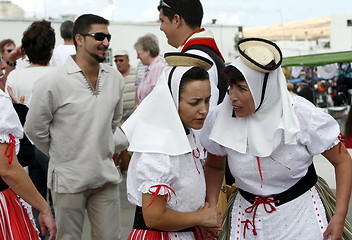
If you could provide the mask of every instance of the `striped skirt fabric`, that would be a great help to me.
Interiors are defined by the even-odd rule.
[[[201,240],[205,239],[204,234],[204,232],[197,226],[193,228],[193,233],[192,231],[176,232],[170,232],[156,231],[150,230],[136,229],[132,229],[132,230],[129,235],[128,240]]]
[[[38,240],[39,236],[37,231],[35,227],[33,218],[29,216],[28,210],[26,209],[31,207],[18,197],[12,190],[8,188],[0,193],[0,240]]]
[[[128,240],[170,240],[169,235],[168,237],[168,232],[164,232],[148,230],[136,229],[132,229],[128,237]]]

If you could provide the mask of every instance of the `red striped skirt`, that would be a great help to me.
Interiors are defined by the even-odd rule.
[[[137,229],[132,229],[128,237],[128,240],[172,240],[169,236],[169,232],[155,231],[151,230]],[[184,239],[203,240],[204,238],[203,234],[201,231],[197,226],[196,228],[195,226],[193,234],[192,232],[179,232],[178,233],[179,237],[176,239]],[[182,236],[179,236],[183,234],[187,234]],[[177,233],[177,232],[173,232],[173,233]]]
[[[133,228],[128,237],[128,240],[169,240],[168,232],[164,232],[148,230],[134,229]]]
[[[9,188],[0,192],[0,240],[38,240],[39,236],[34,224],[34,220],[30,219],[28,212],[26,208],[23,204],[18,196]]]

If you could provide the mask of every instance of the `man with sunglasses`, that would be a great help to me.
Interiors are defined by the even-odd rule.
[[[76,48],[76,55],[69,57],[65,64],[54,69],[37,82],[29,108],[25,129],[29,137],[41,151],[50,156],[48,175],[48,187],[52,190],[57,226],[57,239],[81,239],[83,225],[86,211],[89,217],[91,228],[91,240],[115,240],[121,238],[119,184],[122,179],[113,162],[112,158],[114,150],[113,141],[113,134],[122,116],[122,93],[124,86],[124,81],[122,76],[116,69],[104,64],[111,37],[108,29],[109,21],[97,15],[85,14],[76,19],[73,29],[74,44]]]

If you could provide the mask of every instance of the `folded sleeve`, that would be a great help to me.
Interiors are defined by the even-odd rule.
[[[0,143],[10,143],[10,133],[16,140],[17,145],[19,143],[18,139],[21,139],[23,136],[23,129],[21,123],[17,114],[14,108],[13,107],[12,102],[9,97],[5,96],[4,92],[0,93]]]
[[[147,193],[153,194],[164,195],[170,194],[170,191],[172,191],[172,184],[177,177],[175,169],[171,165],[170,156],[165,154],[155,153],[133,153],[138,155],[138,162],[136,166],[137,170],[136,173],[136,177],[140,183],[138,190],[144,194]],[[159,188],[158,192],[155,191]]]
[[[297,102],[296,112],[300,125],[301,129],[297,136],[298,142],[306,146],[308,152],[312,155],[316,155],[320,154],[336,145],[340,142],[339,137],[340,133],[340,129],[339,125],[335,119],[330,115],[326,113],[321,109],[316,107],[309,102],[303,99],[299,99]]]

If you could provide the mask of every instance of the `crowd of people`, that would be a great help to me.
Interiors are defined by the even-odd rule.
[[[282,55],[280,48],[273,42],[259,38],[244,38],[237,43],[239,56],[226,66],[223,57],[211,32],[202,28],[203,8],[200,0],[161,0],[157,8],[159,12],[160,28],[175,51],[161,55],[158,38],[154,34],[148,33],[138,38],[133,46],[139,62],[137,67],[130,65],[131,54],[122,48],[113,52],[114,66],[105,65],[112,34],[109,30],[109,20],[97,15],[84,13],[74,21],[64,21],[59,30],[65,44],[56,46],[55,32],[48,20],[34,21],[24,32],[20,47],[11,38],[0,41],[1,67],[0,88],[0,239],[77,239],[81,239],[86,212],[90,223],[92,240],[121,240],[121,209],[119,184],[127,171],[127,195],[129,202],[135,206],[135,216],[128,239],[132,240],[273,239],[352,239],[351,228],[346,219],[352,186],[352,160],[344,144],[339,125],[333,118],[303,97],[290,93],[281,65]],[[336,180],[336,197],[324,181],[315,171],[313,157],[321,153],[335,168]],[[225,184],[234,186],[234,192],[226,199],[227,205],[226,212],[219,208],[219,195]],[[28,58],[29,66],[15,67],[18,58]]]

